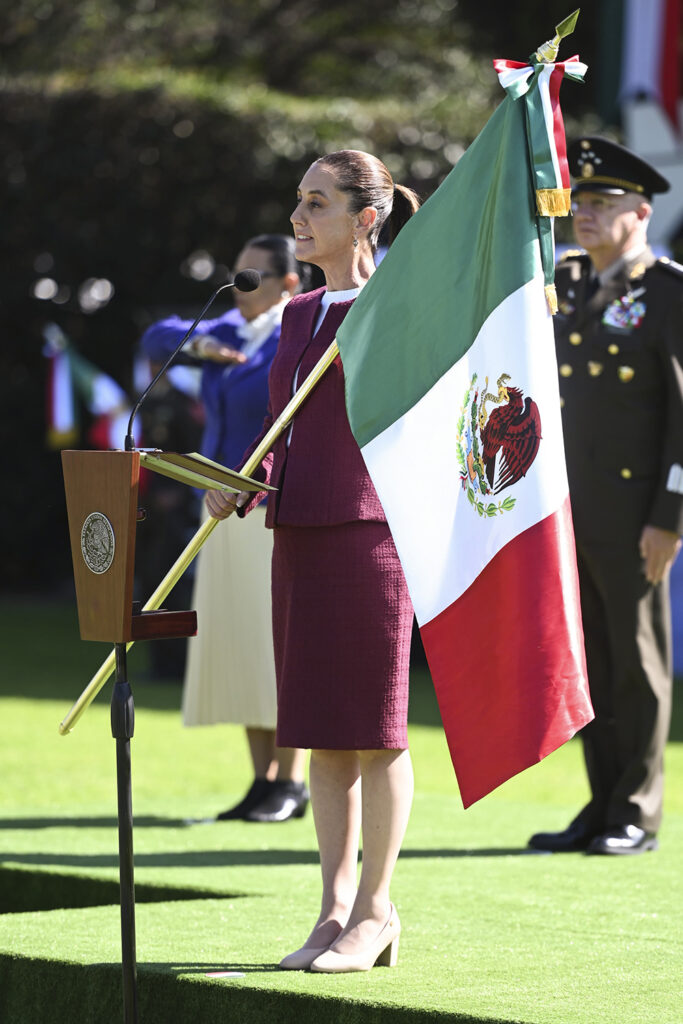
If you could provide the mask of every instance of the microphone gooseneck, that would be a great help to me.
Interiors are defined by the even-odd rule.
[[[167,370],[208,310],[218,295],[224,290],[234,287],[243,292],[255,291],[261,283],[261,276],[259,272],[253,269],[246,269],[235,274],[234,281],[223,284],[213,292],[188,331],[144,391],[133,408],[128,424],[127,433],[125,439],[125,451],[134,451],[136,447],[132,432],[134,420],[144,400]]]

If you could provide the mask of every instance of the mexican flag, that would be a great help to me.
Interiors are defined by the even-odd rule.
[[[407,224],[352,307],[337,335],[345,375],[349,421],[385,510],[407,580],[435,687],[463,802],[466,807],[557,748],[594,717],[587,689],[574,543],[565,465],[551,308],[554,303],[552,213],[569,212],[569,179],[558,93],[563,75],[581,78],[586,68],[574,58],[561,64],[494,62],[507,96],[439,189]]]
[[[45,345],[42,352],[48,361],[48,367],[46,385],[46,403],[45,416],[47,431],[46,441],[49,448],[57,450],[71,446],[76,442],[79,432],[77,411],[74,393],[70,361],[65,338],[56,324],[49,323],[44,326]]]
[[[622,43],[620,97],[622,101],[646,97],[658,101],[662,106],[675,129],[680,129],[678,109],[682,80],[681,58],[683,23],[683,3],[679,0],[625,0],[623,7],[623,38]]]
[[[48,361],[46,400],[47,443],[50,448],[57,449],[68,447],[76,442],[80,434],[79,403],[83,403],[95,418],[91,431],[91,442],[103,449],[119,447],[125,434],[131,407],[126,394],[116,381],[77,352],[57,324],[50,322],[43,326],[44,345],[43,354]]]

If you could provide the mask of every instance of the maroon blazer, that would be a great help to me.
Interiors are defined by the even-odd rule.
[[[359,520],[386,521],[385,514],[349,425],[345,404],[343,369],[338,355],[292,420],[290,444],[286,446],[290,427],[281,435],[255,475],[259,479],[279,489],[268,494],[266,525],[309,526],[334,525]],[[270,371],[268,412],[260,435],[245,453],[243,464],[292,397],[293,380],[298,365],[298,385],[302,383],[335,338],[336,332],[353,301],[332,303],[316,336],[312,337],[323,289],[293,297],[285,308],[278,348]],[[258,503],[255,498],[242,511],[243,515]]]

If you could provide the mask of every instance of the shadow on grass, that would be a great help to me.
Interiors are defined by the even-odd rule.
[[[166,853],[136,853],[135,866],[141,868],[208,868],[311,865],[319,865],[319,852],[312,850],[236,850],[177,851]],[[6,863],[49,867],[60,866],[89,869],[100,868],[117,868],[119,864],[117,855],[101,854],[38,853],[5,851],[0,853],[0,863]],[[520,856],[538,856],[538,852],[525,848],[496,848],[453,849],[447,848],[421,849],[407,849],[400,852],[401,860],[418,859],[448,859]]]
[[[252,973],[282,973],[277,963],[202,963],[156,962],[144,961],[138,963],[138,967],[176,976],[185,975],[209,975],[232,971],[245,974]],[[209,980],[222,980],[219,978],[212,978]]]
[[[120,903],[120,884],[115,877],[103,877],[92,874],[61,873],[53,869],[45,871],[26,865],[13,864],[9,866],[0,865],[0,915],[8,914],[114,905]],[[246,897],[246,892],[217,891],[204,888],[143,883],[136,884],[135,891],[136,903],[161,903],[181,901],[214,900],[232,900]]]
[[[10,818],[0,819],[0,830],[37,830],[51,828],[117,828],[118,822],[116,817],[65,817],[17,818]],[[187,820],[152,816],[134,817],[134,827],[165,828],[179,828],[187,825]]]

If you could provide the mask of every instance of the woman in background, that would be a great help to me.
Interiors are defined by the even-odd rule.
[[[216,529],[199,554],[193,602],[198,614],[199,636],[189,643],[182,709],[184,724],[194,726],[228,722],[245,725],[254,778],[245,796],[236,805],[218,814],[216,820],[279,821],[304,815],[309,797],[304,781],[305,751],[275,745],[276,691],[272,638],[271,581],[272,534],[264,529],[265,505],[260,505],[246,530]],[[188,341],[188,353],[201,360],[201,394],[207,416],[201,453],[231,468],[238,464],[247,444],[260,428],[267,407],[268,375],[279,341],[282,312],[287,301],[300,290],[306,269],[297,263],[291,237],[274,234],[250,238],[236,259],[235,272],[251,267],[261,274],[261,286],[252,292],[233,291],[236,308],[216,319],[202,321]],[[173,317],[153,325],[143,334],[142,345],[148,357],[159,360],[168,357],[192,323]]]

